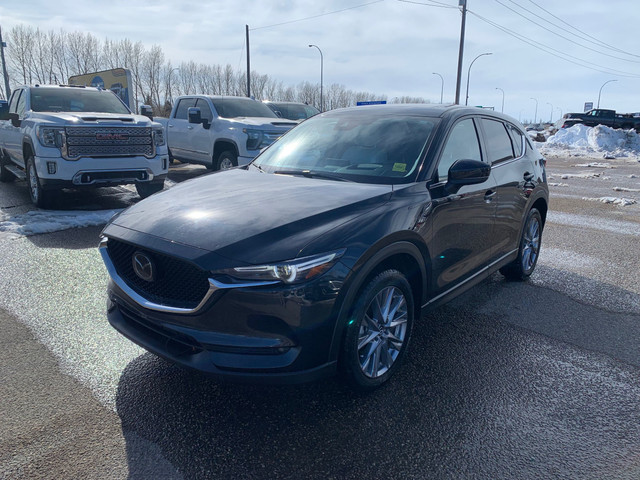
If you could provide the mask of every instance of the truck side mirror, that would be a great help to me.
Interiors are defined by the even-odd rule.
[[[19,128],[21,124],[21,120],[19,119],[19,115],[16,113],[8,113],[8,118],[11,122],[14,127]]]
[[[9,106],[7,102],[5,101],[0,101],[0,120],[9,120]]]
[[[191,123],[196,124],[200,124],[204,122],[202,122],[201,111],[199,108],[195,107],[189,107],[188,110],[188,122]]]
[[[148,117],[152,122],[153,120],[153,114],[152,107],[148,105],[141,105],[140,108],[140,115],[141,115]]]

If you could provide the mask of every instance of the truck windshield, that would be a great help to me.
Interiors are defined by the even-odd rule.
[[[113,92],[106,90],[98,90],[78,88],[45,88],[39,87],[30,89],[31,110],[37,112],[87,112],[104,113],[129,114],[130,112],[126,106],[119,100]]]
[[[239,98],[216,98],[211,100],[219,116],[225,118],[252,117],[259,117],[278,118],[276,114],[268,107],[262,103],[248,98],[247,99]]]

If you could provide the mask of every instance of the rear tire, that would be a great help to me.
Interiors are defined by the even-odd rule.
[[[155,182],[137,183],[135,184],[138,195],[143,199],[163,190],[164,186],[164,180],[161,182]]]
[[[397,270],[389,269],[378,274],[369,282],[359,294],[352,310],[343,344],[341,366],[347,383],[357,391],[369,391],[379,387],[388,381],[400,366],[408,348],[414,321],[415,310],[412,290],[405,276]]]
[[[27,156],[25,159],[27,180],[31,201],[37,208],[47,209],[51,208],[52,201],[54,196],[54,192],[45,190],[43,189],[35,167],[35,164],[32,156]]]
[[[222,152],[218,157],[216,164],[216,170],[226,170],[237,166],[237,155],[231,151],[227,150]]]
[[[510,280],[521,281],[526,280],[533,272],[536,266],[539,255],[543,225],[540,213],[536,208],[532,208],[529,212],[521,236],[518,253],[518,257],[510,264],[500,269],[500,273]]]

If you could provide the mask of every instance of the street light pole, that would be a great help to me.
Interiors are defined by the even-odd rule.
[[[560,107],[556,107],[560,112],[560,118],[564,117],[563,116],[563,111]]]
[[[536,124],[537,122],[537,118],[538,100],[536,98],[530,97],[530,99],[535,101],[536,105],[535,110],[534,119],[533,123]]]
[[[179,68],[177,67],[172,69],[171,69],[168,76],[168,84],[169,96],[171,104],[173,103],[172,93],[171,80],[173,71],[179,70]]]
[[[500,90],[502,93],[502,102],[501,113],[504,113],[504,105],[505,93],[503,89],[498,87],[496,87],[496,90]]]
[[[0,28],[0,56],[2,63],[3,73],[5,88],[5,94],[7,102],[9,100],[11,91],[10,90],[8,73],[7,72],[5,59],[4,52],[4,48],[6,47],[6,43],[2,39],[2,34]]]
[[[548,103],[546,104],[551,106],[550,119],[549,123],[552,123],[552,118],[554,109],[553,104],[552,104],[548,102],[545,103]]]
[[[313,47],[317,48],[320,54],[321,58],[321,72],[320,93],[320,111],[322,112],[324,111],[323,106],[323,54],[320,48],[316,45],[314,45],[310,44],[309,47]]]
[[[619,81],[615,79],[612,80],[609,80],[604,83],[601,87],[599,91],[597,106],[596,108],[599,108],[600,104],[601,93],[604,86],[609,83]]]
[[[441,93],[440,104],[444,103],[443,102],[443,94],[444,80],[441,74],[434,72],[431,74],[439,76],[441,80]]]
[[[468,105],[469,91],[469,84],[471,67],[476,60],[482,56],[491,55],[493,54],[489,52],[490,53],[483,53],[474,58],[469,67],[468,72],[466,89],[466,93],[465,106]]]

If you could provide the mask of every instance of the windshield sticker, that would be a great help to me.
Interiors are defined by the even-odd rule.
[[[406,172],[406,163],[394,163],[392,170],[392,171],[397,172]]]

